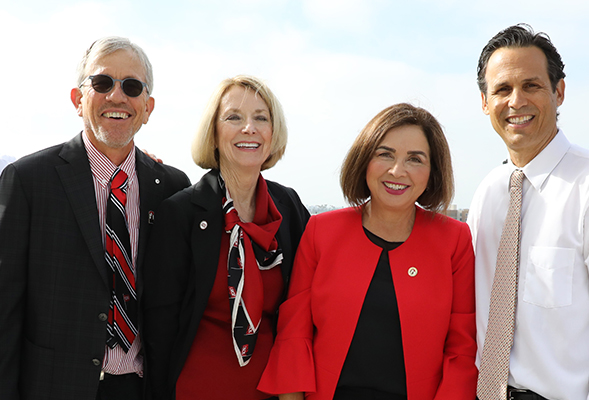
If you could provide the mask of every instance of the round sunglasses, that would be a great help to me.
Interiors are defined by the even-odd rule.
[[[79,87],[83,86],[86,80],[90,79],[92,88],[99,93],[107,93],[112,90],[116,82],[120,82],[123,92],[130,97],[138,97],[143,91],[144,86],[149,94],[149,89],[146,83],[134,78],[116,79],[108,75],[99,74],[97,75],[90,75],[81,83]]]

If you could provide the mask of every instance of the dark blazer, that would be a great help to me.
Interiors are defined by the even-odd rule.
[[[75,400],[95,400],[105,350],[106,324],[110,298],[110,287],[90,166],[80,134],[70,141],[27,156],[6,167],[0,178],[0,396],[3,400]],[[140,232],[137,266],[142,267],[150,227],[148,216],[166,198],[190,184],[186,175],[177,169],[157,163],[136,149],[136,164],[140,194]]]
[[[215,280],[224,226],[224,215],[222,209],[223,194],[218,185],[218,170],[211,170],[197,184],[178,193],[165,201],[160,208],[157,222],[150,240],[149,252],[143,272],[145,293],[143,297],[144,316],[143,338],[146,357],[146,370],[148,393],[155,399],[174,399],[175,386],[191,347]],[[309,217],[309,213],[294,190],[267,180],[268,190],[283,219],[276,236],[284,257],[281,267],[286,289],[292,266],[296,249]]]

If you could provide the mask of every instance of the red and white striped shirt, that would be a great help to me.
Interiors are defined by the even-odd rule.
[[[104,246],[105,240],[106,210],[110,187],[109,183],[117,167],[106,156],[96,149],[84,132],[82,136],[90,164],[93,180],[99,216],[99,222]],[[129,229],[133,266],[135,272],[138,245],[140,213],[139,202],[139,187],[135,164],[135,152],[133,148],[123,163],[118,167],[128,175],[129,181],[127,193],[126,216]],[[106,373],[116,375],[131,373],[143,374],[143,359],[139,352],[141,348],[140,336],[138,334],[127,354],[119,345],[112,349],[105,344],[106,350],[102,370]]]

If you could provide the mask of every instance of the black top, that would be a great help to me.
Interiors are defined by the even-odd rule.
[[[338,382],[337,388],[364,388],[403,396],[407,394],[404,360],[399,313],[395,290],[389,261],[388,252],[400,246],[403,242],[388,242],[364,229],[367,236],[372,242],[383,249],[370,285],[367,292],[352,341]]]

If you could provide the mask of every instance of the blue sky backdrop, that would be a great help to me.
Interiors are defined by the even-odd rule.
[[[285,158],[263,176],[296,189],[305,204],[345,205],[339,186],[339,167],[353,140],[366,123],[382,109],[397,102],[409,102],[430,110],[442,123],[451,146],[456,184],[455,205],[467,209],[477,184],[489,171],[508,156],[503,144],[481,110],[481,100],[476,84],[476,65],[481,49],[494,34],[510,25],[523,22],[549,34],[566,63],[566,91],[559,124],[571,141],[589,148],[589,138],[584,120],[588,91],[589,2],[577,0],[546,1],[540,0],[479,2],[451,0],[386,1],[382,0],[284,0],[136,1],[0,0],[0,76],[4,79],[0,99],[0,155],[21,156],[71,138],[83,128],[68,95],[75,82],[75,67],[85,49],[97,38],[113,34],[128,37],[145,49],[155,69],[155,109],[149,122],[136,135],[136,144],[157,154],[168,163],[185,171],[195,183],[204,172],[191,162],[190,143],[202,111],[212,91],[223,78],[243,73],[257,76],[266,81],[284,106],[289,129],[289,142]]]

